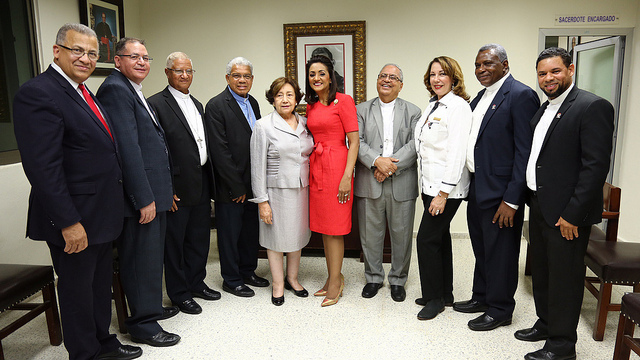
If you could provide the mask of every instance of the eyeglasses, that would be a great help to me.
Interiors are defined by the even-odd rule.
[[[66,46],[60,44],[56,44],[56,45],[68,50],[69,50],[74,57],[80,58],[87,54],[87,56],[91,61],[95,61],[99,58],[99,54],[95,51],[85,51],[84,49],[80,48],[70,48]]]
[[[169,70],[170,70],[176,74],[176,75],[180,76],[184,73],[189,76],[193,75],[194,72],[195,74],[195,70],[189,69],[184,70],[180,69],[165,68]]]
[[[235,81],[239,80],[242,78],[247,81],[252,80],[253,76],[252,74],[244,74],[244,75],[236,73],[232,73],[234,74],[229,74]]]
[[[153,59],[154,58],[152,58],[148,56],[141,56],[137,54],[116,54],[116,56],[125,57],[129,57],[132,61],[137,62],[141,59],[145,62],[147,63],[151,63]]]
[[[393,74],[388,74],[382,73],[378,75],[378,79],[380,80],[389,79],[389,81],[397,81],[402,82],[402,80],[400,78]]]

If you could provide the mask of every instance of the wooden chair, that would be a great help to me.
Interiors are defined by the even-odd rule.
[[[588,247],[585,257],[585,265],[595,273],[596,277],[585,277],[585,287],[598,299],[593,335],[594,340],[603,341],[608,311],[620,311],[620,304],[611,304],[611,297],[612,285],[624,285],[633,286],[634,292],[640,292],[640,243],[622,242],[617,242],[617,236],[621,194],[621,189],[606,182],[603,188],[603,219],[608,220],[604,232],[597,227],[593,226]],[[599,283],[599,288],[593,285]]]
[[[56,298],[54,280],[53,266],[0,264],[0,312],[12,310],[24,310],[28,312],[0,330],[0,341],[45,311],[50,341],[50,344],[56,346],[62,344],[62,334]],[[43,303],[21,303],[26,299],[40,291],[42,291]],[[4,360],[4,355],[1,343],[0,344],[0,360]]]
[[[635,354],[640,356],[640,339],[634,339],[633,336],[635,328],[640,321],[640,294],[631,293],[623,296],[621,304],[621,311],[614,351],[613,360],[628,360],[630,356],[630,350],[633,350]]]

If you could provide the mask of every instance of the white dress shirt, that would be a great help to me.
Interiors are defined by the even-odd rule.
[[[396,99],[388,103],[380,102],[380,109],[382,114],[383,122],[383,132],[384,136],[383,143],[383,148],[382,157],[388,157],[392,155],[394,150],[393,145],[394,145],[393,138],[393,131],[394,111]]]
[[[474,148],[478,137],[480,128],[485,115],[498,91],[510,75],[509,73],[508,73],[491,86],[485,88],[486,90],[473,111],[472,120],[472,124],[469,138],[468,140],[466,166],[471,173],[475,172]]]
[[[449,194],[449,198],[464,198],[468,194],[470,179],[469,173],[465,168],[467,144],[472,118],[470,106],[466,101],[451,91],[438,101],[438,108],[431,112],[437,101],[431,102],[416,125],[415,130],[415,140],[421,177],[420,181],[422,193],[435,197],[441,191]]]
[[[145,98],[143,93],[142,92],[142,85],[134,82],[127,78],[127,79],[133,87],[136,93],[141,100],[149,114],[153,122],[157,125],[158,125],[158,123]],[[120,70],[116,68],[117,71],[121,71]]]
[[[200,165],[205,165],[207,158],[207,152],[204,126],[202,116],[196,107],[190,95],[177,90],[171,86],[168,86],[169,91],[177,102],[182,112],[186,119],[199,151]]]
[[[78,89],[80,84],[71,79],[54,61],[52,64],[51,62],[51,67],[55,70],[67,80],[72,86],[84,101],[88,104],[87,101],[82,93],[82,90]],[[96,107],[104,119],[104,113],[103,113],[99,106],[96,105]],[[85,87],[86,89],[86,84]]]
[[[532,146],[526,170],[526,179],[527,185],[530,190],[537,191],[536,170],[537,159],[538,159],[543,143],[549,128],[555,117],[560,116],[557,112],[572,89],[574,85],[572,83],[571,86],[560,95],[554,99],[550,100],[545,110],[534,131]]]

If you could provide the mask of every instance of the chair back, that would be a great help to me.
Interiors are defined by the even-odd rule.
[[[607,182],[603,185],[603,212],[602,216],[603,220],[607,220],[607,224],[605,228],[606,241],[617,241],[618,228],[620,211],[621,189]]]

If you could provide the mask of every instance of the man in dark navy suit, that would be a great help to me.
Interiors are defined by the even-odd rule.
[[[226,80],[228,85],[223,91],[208,102],[205,109],[205,120],[212,125],[211,138],[211,150],[216,183],[216,195],[215,199],[221,274],[223,278],[223,290],[241,297],[250,297],[255,295],[254,291],[246,285],[262,287],[269,286],[269,281],[255,274],[259,246],[258,237],[258,205],[247,200],[252,199],[250,156],[249,144],[254,123],[261,118],[258,102],[249,94],[253,80],[253,65],[246,58],[238,57],[231,60],[226,66]]]
[[[475,61],[475,74],[479,82],[485,87],[472,101],[473,118],[467,151],[467,167],[472,174],[467,209],[467,218],[470,236],[476,260],[473,283],[473,294],[471,300],[454,303],[454,310],[467,313],[482,312],[480,316],[468,322],[469,328],[476,331],[487,331],[511,323],[515,304],[514,296],[518,280],[518,261],[524,212],[525,170],[531,144],[532,134],[529,123],[539,106],[539,99],[535,91],[515,79],[509,73],[509,65],[506,50],[498,44],[489,44],[480,48]]]
[[[87,89],[84,84],[95,68],[98,57],[98,44],[95,32],[82,24],[66,24],[59,29],[53,50],[54,61],[45,72],[24,84],[14,98],[14,127],[24,170],[32,186],[28,211],[27,236],[35,240],[45,240],[49,246],[53,264],[58,277],[58,290],[65,344],[71,359],[132,359],[141,356],[142,350],[138,347],[122,345],[114,335],[109,333],[111,317],[112,242],[118,237],[123,225],[123,193],[122,176],[112,123],[104,109]]]
[[[144,97],[141,83],[149,73],[151,60],[142,39],[124,38],[116,43],[114,60],[116,67],[99,88],[97,95],[113,121],[113,127],[121,154],[126,201],[123,233],[117,243],[123,287],[132,314],[125,322],[133,341],[154,346],[173,346],[181,339],[178,335],[165,332],[157,321],[177,314],[178,308],[162,309],[162,282],[166,213],[172,207],[173,197],[170,165],[164,132]]]
[[[172,161],[174,192],[174,201],[171,211],[167,215],[167,232],[165,240],[165,255],[164,260],[166,288],[167,293],[173,304],[178,306],[183,313],[200,314],[203,310],[193,297],[197,297],[207,300],[220,300],[221,294],[217,291],[210,289],[204,282],[206,275],[206,266],[210,245],[210,230],[211,200],[213,196],[213,169],[209,154],[209,123],[204,122],[204,110],[202,104],[190,94],[189,88],[193,80],[194,72],[191,59],[183,52],[175,52],[168,55],[165,71],[169,84],[164,90],[152,96],[148,100],[165,132]]]

